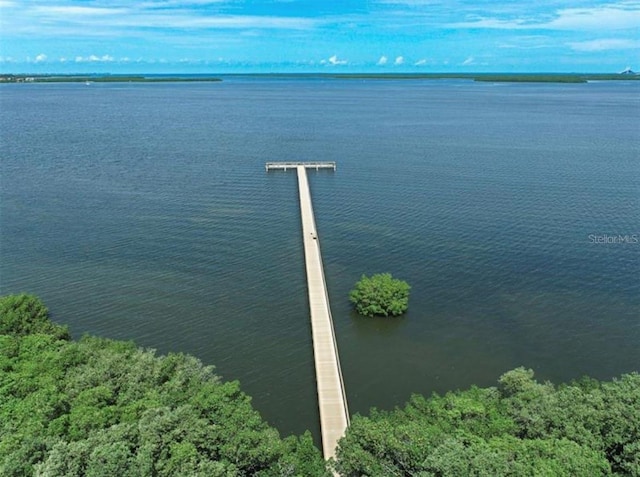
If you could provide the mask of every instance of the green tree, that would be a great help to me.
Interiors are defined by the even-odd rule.
[[[372,410],[369,417],[356,415],[338,447],[335,468],[343,476],[449,476],[468,475],[523,476],[541,475],[567,476],[582,475],[597,476],[620,475],[640,477],[640,374],[633,373],[603,384],[591,379],[557,386],[536,382],[532,370],[518,368],[503,374],[498,387],[484,388],[472,387],[468,390],[451,392],[443,396],[413,396],[405,408],[389,412]]]
[[[357,312],[364,316],[397,316],[402,314],[408,309],[408,303],[410,287],[408,283],[398,279],[394,279],[391,274],[387,273],[375,274],[370,277],[363,275],[350,293],[350,300],[355,306]]]
[[[252,406],[250,397],[243,393],[237,381],[225,382],[215,375],[213,367],[203,365],[197,358],[184,354],[157,356],[153,350],[140,349],[133,343],[86,336],[77,341],[58,339],[64,329],[50,322],[46,308],[35,296],[21,295],[0,298],[2,325],[0,336],[0,475],[10,477],[37,475],[63,475],[69,477],[142,477],[152,475],[159,477],[188,476],[216,477],[247,476],[328,476],[325,463],[309,434],[282,439],[277,430],[269,426]]]
[[[24,294],[6,296],[0,299],[0,335],[4,334],[21,335],[40,333],[53,335],[60,339],[68,339],[70,338],[67,328],[55,324],[50,321],[48,311],[40,299],[33,295]]]

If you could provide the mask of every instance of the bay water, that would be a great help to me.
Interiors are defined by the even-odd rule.
[[[412,393],[441,393],[470,385],[493,386],[500,374],[519,365],[534,369],[538,379],[558,382],[589,375],[602,380],[640,369],[640,82],[608,82],[581,84],[495,84],[456,80],[423,81],[229,77],[220,83],[164,83],[22,84],[0,85],[0,294],[28,292],[41,296],[55,319],[68,325],[76,338],[85,333],[132,341],[161,353],[188,352],[215,366],[224,379],[238,379],[264,417],[284,434],[319,431],[313,358],[295,172],[265,172],[266,161],[337,161],[337,171],[308,172],[350,411],[366,413],[372,405],[387,410],[404,403]],[[362,273],[390,272],[412,285],[409,312],[399,319],[360,318],[351,309],[347,294]]]

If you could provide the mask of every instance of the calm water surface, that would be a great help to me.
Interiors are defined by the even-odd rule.
[[[351,413],[368,411],[371,406],[390,408],[406,401],[411,393],[442,392],[475,384],[491,386],[504,371],[522,365],[533,368],[540,379],[567,380],[586,374],[603,379],[640,369],[640,243],[598,244],[593,236],[640,236],[640,84],[623,82],[576,85],[477,84],[464,81],[418,81],[280,80],[231,78],[221,84],[41,84],[0,86],[1,227],[0,293],[31,292],[42,296],[55,318],[69,325],[75,337],[87,333],[134,341],[163,353],[184,350],[215,366],[225,379],[239,379],[265,417],[285,434],[319,429],[295,173],[265,173],[266,160],[337,160],[338,171],[309,174]],[[362,273],[390,272],[413,285],[409,313],[399,320],[363,319],[351,313],[347,293]]]

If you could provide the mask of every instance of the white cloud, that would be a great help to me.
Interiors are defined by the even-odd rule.
[[[542,35],[526,35],[524,36],[512,36],[507,41],[499,43],[497,46],[502,49],[523,49],[527,50],[536,49],[548,48],[557,46],[557,41],[554,41],[551,37]]]
[[[472,56],[468,56],[462,63],[462,65],[466,66],[467,65],[472,65],[475,61],[474,57]]]
[[[575,51],[588,52],[594,52],[610,50],[640,49],[640,40],[616,39],[597,39],[593,40],[578,42],[572,42],[567,44]]]
[[[176,6],[180,7],[189,6],[197,6],[195,5],[205,6],[215,4],[227,3],[229,0],[155,0],[153,1],[144,2],[139,4],[140,7],[149,8],[167,8]]]
[[[514,61],[513,67],[568,61],[568,56],[559,56],[543,49],[563,47],[566,52],[593,52],[619,50],[626,54],[634,48],[639,50],[640,0],[552,0],[540,3],[512,0],[501,2],[461,0],[372,0],[368,9],[329,5],[323,13],[311,12],[289,0],[276,0],[272,8],[257,8],[254,3],[228,0],[0,0],[1,35],[7,41],[2,54],[32,63],[41,61],[40,66],[66,60],[68,66],[74,62],[106,67],[111,63],[134,63],[142,50],[146,58],[166,56],[174,63],[185,57],[207,59],[222,55],[235,58],[239,56],[250,65],[293,54],[316,58],[316,63],[339,69],[339,65],[378,65],[378,69],[393,68],[400,70],[411,65],[425,70],[443,64],[442,55],[452,52],[451,66],[471,65],[475,68],[483,64],[485,51],[493,50],[496,55],[505,55]],[[400,46],[415,43],[417,49],[426,31],[452,27],[471,30],[463,36],[434,34],[429,41],[429,48],[412,52]],[[389,35],[398,46],[398,51],[385,46],[368,49],[365,42],[378,34]],[[374,53],[364,62],[357,63],[352,48]],[[289,43],[308,46],[278,53],[277,43]],[[25,59],[27,52],[17,47],[27,37],[32,48],[30,60]],[[73,55],[66,49],[54,49],[58,40],[66,46],[79,45]],[[317,52],[327,37],[333,39],[328,53]],[[341,47],[343,40],[359,31],[365,35],[361,38],[349,37],[351,44]],[[481,51],[463,42],[476,40],[480,35]],[[350,57],[348,61],[336,55],[317,61],[333,51]],[[46,51],[49,57],[37,58],[38,51]],[[601,69],[601,62],[594,59],[594,65]],[[461,55],[476,54],[476,60]],[[401,51],[409,57],[398,56]]]
[[[80,56],[76,56],[75,58],[75,62],[79,63],[88,62],[111,62],[115,61],[114,57],[110,55],[96,56],[98,55],[91,55],[86,57]]]
[[[625,8],[625,4],[605,6],[593,8],[578,8],[566,9],[558,11],[558,17],[546,24],[545,28],[575,30],[589,30],[636,29],[640,23],[640,5],[630,2],[631,8]]]
[[[502,18],[487,16],[477,16],[466,21],[446,24],[447,28],[466,29],[490,29],[523,30],[529,29],[583,31],[636,29],[640,22],[640,2],[631,0],[612,4],[587,8],[565,8],[554,11],[551,15],[545,14],[506,18]]]
[[[348,63],[348,60],[343,60],[339,59],[337,55],[334,55],[328,59],[328,62],[332,65],[344,65]]]
[[[305,30],[313,28],[315,21],[307,18],[267,16],[231,16],[227,15],[223,16],[211,16],[207,17],[175,14],[170,16],[165,15],[151,16],[144,18],[131,18],[131,26],[148,26],[157,27],[161,25],[176,28],[212,28],[243,29],[248,28],[265,29]]]
[[[190,29],[259,29],[307,30],[315,27],[318,21],[311,18],[286,16],[213,14],[203,15],[196,9],[190,9],[189,5],[197,3],[216,3],[214,2],[199,2],[170,2],[162,5],[151,2],[120,6],[109,7],[64,5],[60,6],[35,6],[28,10],[31,23],[38,24],[40,32],[43,28],[68,30],[73,35],[79,28],[84,28],[84,34],[91,33],[91,28],[151,28],[162,29],[167,28]]]
[[[61,18],[78,17],[112,16],[125,14],[129,12],[129,10],[124,8],[109,8],[97,7],[75,6],[67,5],[69,6],[39,6],[33,7],[32,11],[41,15]]]
[[[47,55],[42,53],[36,56],[34,61],[37,63],[39,63],[43,62],[47,60]]]

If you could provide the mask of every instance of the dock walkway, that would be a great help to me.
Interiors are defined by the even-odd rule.
[[[307,275],[316,375],[321,426],[323,453],[326,460],[334,456],[338,440],[343,436],[349,424],[349,417],[345,392],[330,308],[317,232],[305,166],[299,164],[297,168],[305,259]]]
[[[311,169],[336,169],[336,162],[266,162],[266,170],[297,170],[303,241],[311,321],[318,400],[322,439],[323,454],[325,459],[334,458],[338,440],[343,436],[350,422],[345,389],[340,364],[325,278],[319,242],[306,170]]]

